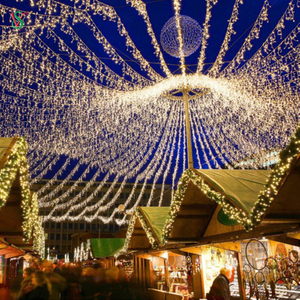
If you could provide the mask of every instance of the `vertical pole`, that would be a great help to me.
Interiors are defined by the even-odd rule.
[[[238,262],[238,266],[237,271],[239,287],[239,295],[240,295],[239,299],[244,300],[246,300],[245,289],[243,277],[244,277],[243,273],[243,269],[242,262],[241,252],[237,252],[236,251],[235,256]]]
[[[188,158],[188,168],[191,169],[193,168],[193,159],[192,146],[191,133],[190,124],[189,111],[188,96],[188,92],[186,88],[184,88],[182,92],[183,94],[184,103],[185,107],[185,111],[186,129],[187,140]]]

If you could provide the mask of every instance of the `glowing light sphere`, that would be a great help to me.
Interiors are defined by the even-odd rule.
[[[201,27],[197,21],[190,17],[184,15],[180,15],[180,21],[183,39],[183,53],[185,57],[189,56],[195,52],[199,47],[201,43],[202,39],[202,31]],[[179,48],[178,29],[176,23],[176,17],[174,16],[167,21],[161,31],[160,39],[163,49],[169,54],[174,57],[180,58]]]

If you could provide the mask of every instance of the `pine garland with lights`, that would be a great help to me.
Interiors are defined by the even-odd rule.
[[[260,222],[262,217],[268,208],[271,204],[278,192],[278,188],[280,184],[290,169],[292,164],[295,159],[299,154],[300,150],[300,126],[294,135],[291,139],[291,141],[287,147],[281,151],[280,155],[280,159],[273,169],[268,182],[265,189],[259,196],[258,200],[255,204],[248,218],[249,229],[251,229]]]
[[[17,173],[19,170],[20,177],[21,195],[22,201],[21,205],[22,209],[23,222],[22,227],[25,241],[28,242],[30,241],[34,228],[40,233],[42,229],[41,224],[39,225],[37,224],[38,220],[38,216],[37,199],[35,203],[32,199],[29,185],[28,174],[28,166],[26,157],[27,153],[27,145],[26,141],[24,137],[18,137],[16,142],[12,148],[10,153],[3,167],[0,172],[0,208],[5,205],[11,190],[14,180],[16,179]]]
[[[225,196],[209,187],[200,176],[190,169],[187,169],[183,174],[179,182],[177,191],[175,192],[174,197],[171,204],[170,211],[168,216],[164,227],[162,231],[162,242],[164,245],[167,241],[171,231],[173,227],[174,222],[181,205],[189,182],[193,182],[208,198],[222,206],[225,213],[231,218],[236,220],[244,225],[245,221],[246,213],[242,210],[233,206],[228,200],[226,200]]]
[[[151,229],[148,226],[145,221],[143,216],[139,210],[138,207],[136,211],[136,212],[140,222],[143,228],[144,229],[150,243],[153,249],[156,249],[158,246],[158,244],[155,239]]]
[[[163,229],[162,242],[164,245],[167,241],[171,231],[173,227],[174,222],[183,200],[185,192],[186,192],[187,186],[190,181],[198,187],[208,198],[222,206],[225,213],[231,218],[236,220],[245,226],[247,223],[246,217],[246,213],[242,210],[233,206],[228,200],[226,200],[225,196],[209,187],[200,176],[190,169],[187,169],[183,174],[178,185],[178,188],[176,192],[172,201],[170,211]]]
[[[123,248],[113,256],[116,257],[116,258],[122,254],[127,253],[136,222],[137,217],[138,218],[144,230],[153,249],[155,249],[159,246],[151,230],[146,223],[143,216],[139,210],[138,206],[132,216],[130,220],[126,235],[125,242]]]
[[[193,171],[189,169],[184,172],[179,181],[177,191],[176,191],[172,200],[169,213],[164,227],[162,231],[162,244],[164,245],[166,242],[173,227],[173,223],[176,217],[181,205],[185,193],[187,188],[188,183],[190,180],[191,175],[192,177]]]
[[[137,213],[137,209],[132,215],[132,216],[130,219],[128,227],[126,234],[126,236],[123,248],[114,255],[115,259],[116,258],[121,255],[125,253],[127,253],[128,249],[131,239],[134,230],[135,222],[136,224]]]
[[[44,258],[45,252],[45,236],[44,229],[42,225],[42,219],[39,215],[38,217],[39,211],[38,207],[37,194],[33,193],[32,197],[31,208],[31,217],[30,219],[31,225],[33,229],[33,250],[37,251],[42,259]]]
[[[5,204],[10,193],[12,185],[16,177],[17,172],[20,168],[21,164],[26,160],[26,143],[24,138],[18,138],[14,146],[12,147],[10,155],[8,157],[6,162],[0,172],[0,208]],[[21,172],[23,169],[19,171]]]

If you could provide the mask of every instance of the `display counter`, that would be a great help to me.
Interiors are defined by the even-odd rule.
[[[180,294],[169,292],[159,290],[155,289],[149,288],[149,299],[152,300],[187,300],[190,298],[186,296],[186,297]]]

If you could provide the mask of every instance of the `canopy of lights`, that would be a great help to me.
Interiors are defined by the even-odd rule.
[[[8,6],[0,4],[0,12],[2,16],[0,46],[0,86],[1,136],[24,136],[28,144],[28,158],[32,185],[45,178],[51,179],[37,191],[39,206],[52,209],[45,219],[54,221],[77,220],[125,223],[127,214],[140,204],[147,186],[152,186],[147,206],[153,205],[155,188],[160,184],[161,195],[157,203],[167,205],[163,202],[166,183],[174,190],[183,171],[189,167],[199,168],[265,168],[276,161],[278,152],[286,146],[298,125],[300,108],[299,93],[300,55],[299,37],[300,31],[300,0],[284,1],[260,1],[234,0],[230,1],[206,0],[196,1],[193,18],[184,14],[185,0],[173,0],[162,26],[158,27],[148,9],[156,4],[140,0],[123,0],[124,8],[113,6],[114,1],[82,0],[67,1],[45,0],[9,1]],[[124,201],[124,210],[120,211],[116,206],[128,182],[132,183],[131,191]],[[136,17],[136,30],[145,30],[140,38],[132,30],[134,21],[118,14],[123,9]],[[224,20],[218,42],[214,41],[213,24],[221,21],[222,15]],[[249,4],[256,7],[256,18],[245,18]],[[69,197],[84,180],[88,182],[80,193]],[[99,199],[98,195],[108,182],[110,187]],[[100,183],[86,196],[95,182]],[[192,157],[188,157],[189,138]],[[140,45],[145,39],[148,43],[145,47]],[[108,216],[107,211],[113,207],[114,211]],[[73,179],[68,189],[63,188]],[[139,185],[139,195],[134,195]],[[111,192],[117,189],[111,198]]]

